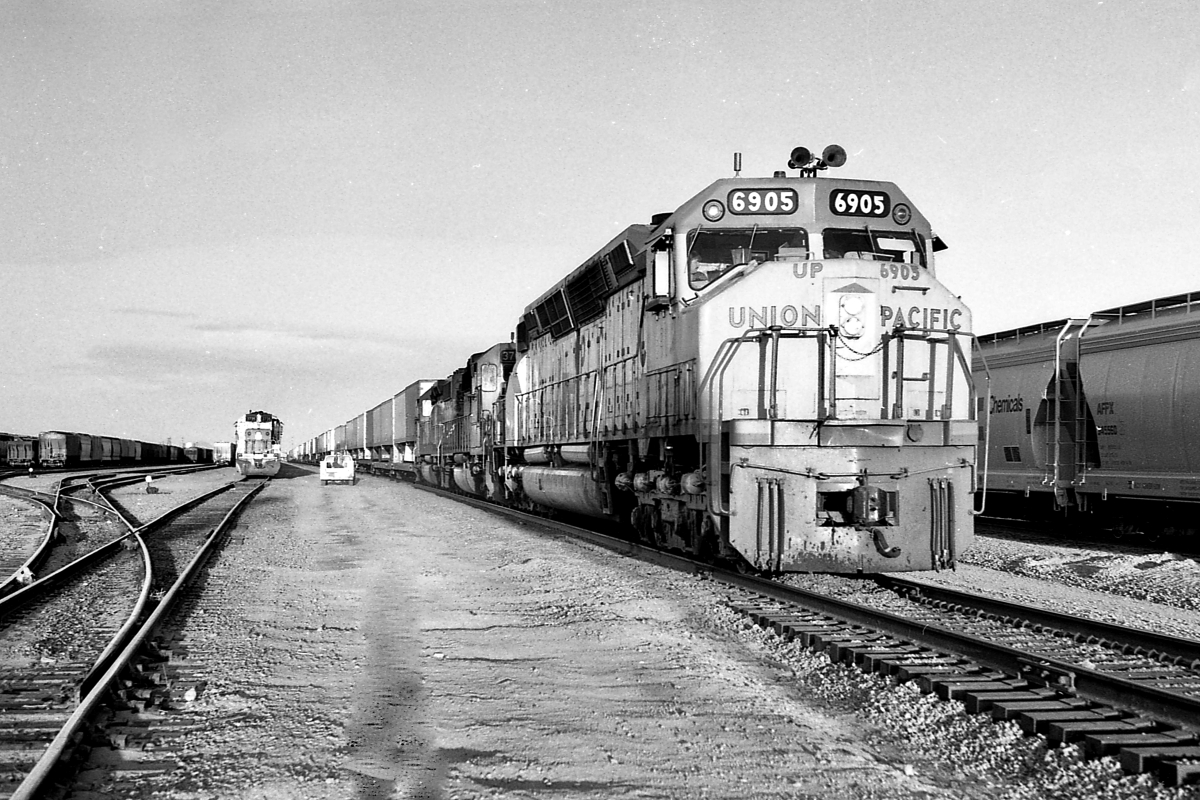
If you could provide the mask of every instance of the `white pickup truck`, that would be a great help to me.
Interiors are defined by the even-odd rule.
[[[325,456],[320,463],[319,472],[320,481],[322,486],[332,483],[344,483],[352,485],[356,482],[355,473],[355,461],[348,453],[337,453]]]

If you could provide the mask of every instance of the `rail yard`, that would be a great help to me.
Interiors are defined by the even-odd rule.
[[[0,487],[1,760],[9,797],[232,796],[251,786],[260,797],[723,796],[1200,798],[1200,637],[1191,450],[1197,408],[1184,375],[1199,341],[1198,297],[1171,296],[976,338],[970,308],[939,275],[934,255],[946,247],[905,193],[889,182],[824,178],[848,157],[833,147],[792,150],[788,175],[720,178],[672,210],[628,227],[524,307],[509,338],[471,354],[446,378],[403,377],[399,393],[284,452],[284,420],[262,409],[235,416],[232,441],[174,446],[65,430],[6,436]]]
[[[10,476],[0,497],[6,535],[27,544],[48,515],[27,498],[54,496],[59,484],[87,486],[78,500],[62,500],[58,554],[35,577],[129,535],[109,506],[141,526],[186,501],[196,502],[234,482],[261,490],[220,538],[200,575],[169,610],[71,741],[70,756],[46,777],[75,796],[230,796],[242,787],[294,797],[527,795],[601,797],[635,788],[666,796],[810,796],[836,791],[870,797],[1107,796],[1190,797],[1196,745],[1185,728],[1191,712],[1097,700],[1090,673],[1121,671],[1179,685],[1191,682],[1186,640],[1200,640],[1196,601],[1200,568],[1193,559],[1128,546],[1083,548],[984,531],[955,572],[915,574],[927,598],[860,577],[792,575],[767,592],[796,588],[865,610],[876,606],[925,630],[943,628],[1014,646],[1018,638],[1042,672],[997,669],[982,654],[900,637],[894,628],[873,632],[848,611],[838,623],[829,608],[801,609],[713,571],[620,539],[597,545],[600,534],[508,517],[386,477],[364,475],[355,486],[321,486],[317,469],[286,464],[271,481],[242,477],[229,467],[155,479],[160,491],[147,495],[142,474],[125,475],[125,485],[94,491],[76,475]],[[13,753],[36,750],[78,699],[70,669],[104,646],[88,644],[99,629],[120,626],[81,613],[85,607],[113,616],[115,594],[92,578],[85,588],[58,589],[61,607],[0,617],[6,689],[3,710]],[[939,586],[1094,619],[1112,629],[1057,635],[1053,623],[1006,608],[967,613],[966,601],[933,595]],[[1124,652],[1104,659],[1098,641],[1116,641],[1118,625],[1147,631]],[[112,569],[137,585],[136,550],[121,547]],[[4,756],[14,788],[29,759]],[[1074,684],[1057,668],[1076,647]],[[174,547],[191,547],[184,532],[158,532]],[[1180,652],[1155,643],[1152,634],[1170,636]]]
[[[995,3],[461,2],[0,3],[0,49],[7,57],[0,250],[0,800],[509,800],[775,800],[1200,800],[1200,289],[1190,242],[1200,230],[1200,3]]]
[[[284,420],[262,409],[235,416],[232,441],[179,446],[56,429],[4,439],[0,573],[0,761],[9,797],[218,796],[356,797],[615,796],[716,797],[1200,797],[1200,632],[1192,446],[1199,409],[1186,377],[1200,342],[1200,297],[1180,294],[976,338],[970,308],[939,275],[935,257],[946,245],[895,183],[824,177],[848,158],[836,144],[817,154],[795,147],[786,173],[718,179],[673,210],[628,227],[525,306],[509,338],[472,353],[446,378],[403,377],[399,393],[284,452]]]

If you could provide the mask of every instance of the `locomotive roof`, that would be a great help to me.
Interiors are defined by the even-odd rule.
[[[838,218],[827,208],[827,204],[817,202],[840,189],[874,190],[887,193],[891,204],[906,203],[912,213],[911,219],[899,225],[905,229],[915,227],[928,231],[928,222],[897,185],[891,182],[846,178],[773,176],[752,178],[734,177],[718,179],[688,200],[650,232],[648,240],[653,240],[682,221],[689,224],[694,221],[709,227],[748,227],[756,223],[760,227],[826,227],[839,218],[845,227],[854,227],[866,220],[871,227],[896,228],[890,219],[850,215]],[[702,213],[702,207],[712,199],[726,201],[732,193],[739,190],[749,191],[766,189],[793,189],[800,195],[800,204],[795,215],[728,215],[719,222],[706,222]]]
[[[635,256],[644,251],[650,237],[651,225],[643,224],[635,224],[629,226],[611,239],[602,247],[587,258],[584,262],[555,284],[525,308],[527,314],[553,294],[561,290],[569,283],[581,276],[614,251],[620,249],[624,243],[628,243],[630,256]]]
[[[842,178],[773,176],[748,178],[732,177],[718,179],[668,214],[657,215],[652,225],[630,225],[524,308],[527,316],[561,290],[571,296],[568,287],[585,281],[598,264],[607,264],[603,277],[609,293],[626,284],[630,276],[643,274],[645,269],[644,253],[651,242],[677,226],[746,227],[756,224],[760,227],[828,227],[832,226],[855,227],[863,225],[884,229],[917,228],[932,236],[928,221],[895,184],[890,182]],[[707,222],[703,214],[704,205],[714,199],[726,202],[735,191],[780,190],[793,190],[799,198],[797,212],[792,214],[727,215],[718,222]],[[887,193],[889,210],[904,203],[910,215],[902,225],[887,217],[845,215],[837,216],[826,199],[839,189]],[[613,254],[619,254],[623,244],[627,244],[633,262],[626,273],[613,268]],[[939,240],[934,249],[944,249]],[[598,278],[593,278],[592,283],[599,284]]]

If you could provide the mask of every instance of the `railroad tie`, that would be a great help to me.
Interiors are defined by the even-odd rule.
[[[1091,757],[1096,758],[1109,755],[1114,755],[1124,748],[1156,746],[1172,746],[1195,745],[1197,740],[1194,734],[1180,730],[1162,730],[1155,732],[1122,733],[1112,734],[1093,734],[1085,736],[1083,740],[1085,752]]]
[[[1109,733],[1131,733],[1141,731],[1154,731],[1162,726],[1156,721],[1138,717],[1093,721],[1089,720],[1075,721],[1053,721],[1048,724],[1046,732],[1047,739],[1052,743],[1073,743],[1090,734]]]
[[[1123,747],[1119,752],[1118,757],[1121,765],[1125,772],[1135,774],[1154,771],[1163,782],[1173,786],[1178,786],[1200,780],[1200,763],[1180,763],[1180,761],[1195,762],[1200,761],[1200,746],[1190,745],[1154,745],[1144,746]]]
[[[1046,689],[1036,689],[1025,693],[1011,693],[1015,695],[1030,695],[1036,693],[1049,692],[1040,699],[1026,697],[1007,698],[982,696],[978,711],[986,711],[990,708],[993,718],[1000,721],[1015,720],[1020,714],[1028,712],[1042,712],[1091,709],[1095,704],[1085,699],[1068,696],[1057,696],[1057,691]]]

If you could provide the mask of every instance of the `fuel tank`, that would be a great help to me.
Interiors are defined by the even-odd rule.
[[[432,464],[425,463],[421,463],[418,470],[420,481],[432,486],[439,486],[438,476],[434,470]]]
[[[478,479],[472,474],[470,466],[455,466],[453,470],[453,476],[455,485],[462,491],[468,494],[477,495],[483,495]]]
[[[534,502],[547,507],[598,517],[605,517],[605,505],[600,486],[593,478],[589,469],[582,468],[540,466],[525,466],[518,469],[519,481],[524,493]]]

